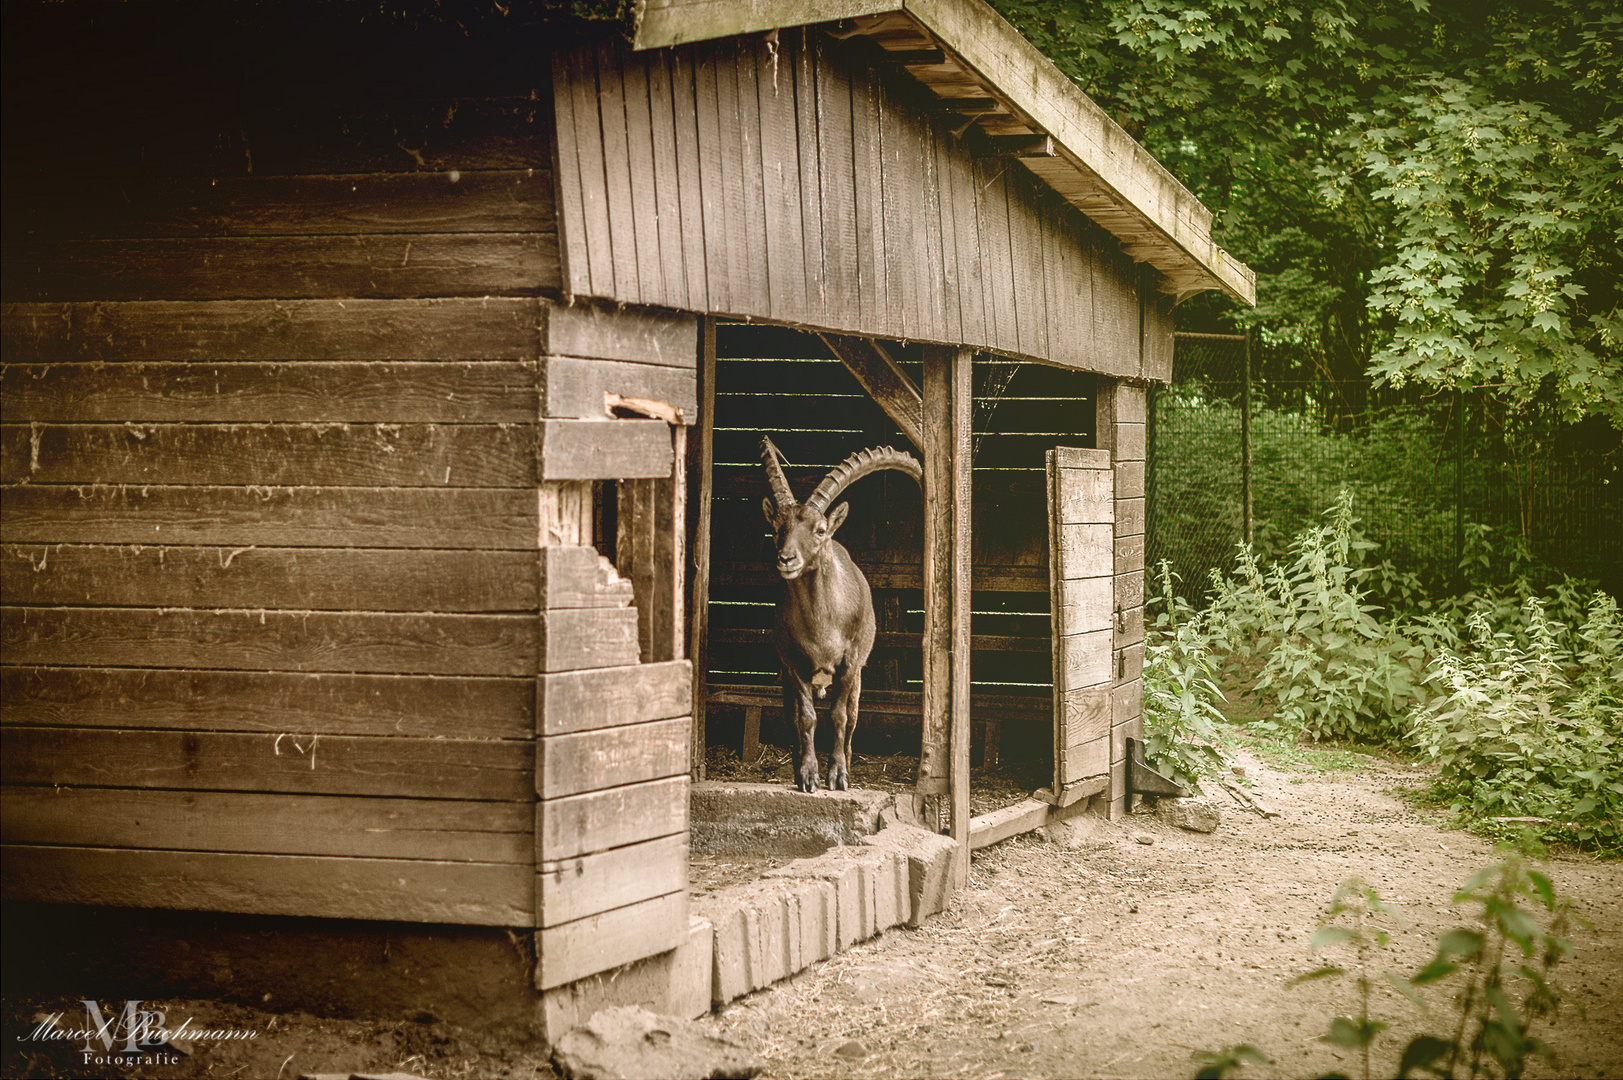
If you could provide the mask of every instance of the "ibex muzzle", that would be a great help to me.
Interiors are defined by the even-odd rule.
[[[797,783],[801,791],[816,791],[819,781],[814,739],[816,720],[814,698],[824,698],[830,685],[837,687],[831,715],[836,735],[827,779],[830,789],[848,789],[848,742],[857,720],[862,672],[874,644],[876,623],[870,586],[844,547],[832,538],[850,510],[844,502],[828,511],[829,503],[858,478],[883,469],[898,469],[922,483],[922,468],[911,455],[886,447],[856,452],[830,472],[804,504],[797,503],[782,468],[781,454],[768,438],[762,437],[762,452],[773,494],[763,501],[763,510],[775,533],[777,569],[786,586],[777,610],[775,640],[780,660],[786,715],[795,719],[797,735]]]

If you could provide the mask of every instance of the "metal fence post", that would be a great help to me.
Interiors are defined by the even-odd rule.
[[[1245,544],[1249,547],[1253,544],[1253,524],[1251,418],[1252,328],[1247,327],[1245,335],[1241,411],[1241,477],[1242,531]]]

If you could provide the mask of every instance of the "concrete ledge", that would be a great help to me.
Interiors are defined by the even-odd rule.
[[[779,854],[800,857],[815,856],[837,845],[852,845],[900,818],[894,793],[866,790],[807,793],[774,784],[702,782],[690,785],[690,836],[693,853],[731,855]]]

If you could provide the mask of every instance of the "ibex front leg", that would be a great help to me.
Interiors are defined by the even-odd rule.
[[[783,674],[784,706],[785,716],[795,724],[797,739],[797,786],[800,791],[810,793],[818,791],[819,769],[814,739],[817,718],[811,683],[801,680],[794,671],[786,670]]]
[[[828,777],[829,788],[833,790],[847,790],[849,786],[848,761],[850,739],[857,722],[861,683],[861,668],[847,669],[842,673],[838,695],[831,711],[831,719],[834,731],[834,742]]]

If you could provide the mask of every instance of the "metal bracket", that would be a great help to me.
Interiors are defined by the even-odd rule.
[[[1125,740],[1127,756],[1126,781],[1126,793],[1129,800],[1133,794],[1171,797],[1188,797],[1189,792],[1174,782],[1144,765],[1144,749],[1142,741],[1130,737]]]

